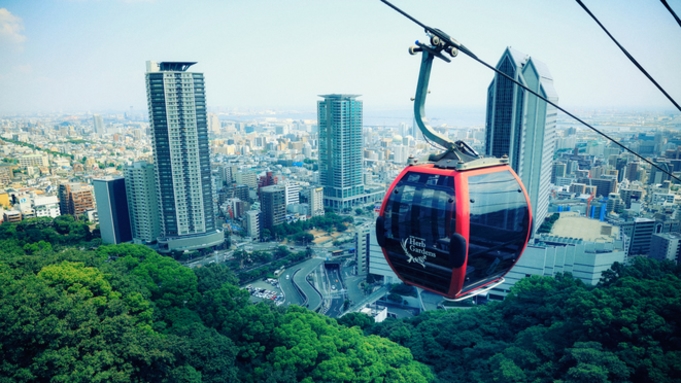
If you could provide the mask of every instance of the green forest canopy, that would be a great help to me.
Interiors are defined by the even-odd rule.
[[[218,265],[192,270],[143,246],[127,244],[100,246],[93,251],[85,247],[75,248],[60,244],[72,233],[62,234],[45,220],[32,224],[0,226],[0,376],[0,382],[303,382],[429,382],[435,378],[428,367],[414,360],[409,350],[387,339],[374,335],[364,335],[358,327],[350,328],[340,325],[334,320],[296,306],[285,309],[264,303],[250,304],[248,293],[234,285],[235,277],[225,266]],[[55,246],[43,239],[54,235]],[[88,241],[87,235],[77,239]]]
[[[637,258],[632,266],[615,265],[605,273],[598,287],[587,286],[570,275],[560,275],[555,278],[534,276],[518,281],[505,301],[467,310],[433,311],[405,320],[389,320],[377,325],[364,325],[366,333],[384,336],[409,348],[416,359],[433,367],[439,382],[545,382],[576,383],[623,382],[681,382],[681,289],[680,268],[671,262],[660,263],[651,259]]]
[[[130,244],[99,246],[85,225],[67,217],[0,225],[0,382],[54,381],[59,382],[508,382],[675,382],[681,380],[681,273],[678,265],[637,258],[632,266],[614,265],[594,288],[569,275],[525,278],[517,283],[505,301],[465,310],[439,310],[403,320],[389,319],[379,325],[361,314],[349,314],[337,321],[293,305],[286,309],[263,303],[251,305],[248,293],[236,287],[234,273],[222,264],[192,270],[145,247]]]

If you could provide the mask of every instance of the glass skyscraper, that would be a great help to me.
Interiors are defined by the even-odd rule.
[[[97,207],[102,242],[105,244],[115,244],[132,241],[131,223],[129,214],[125,179],[121,177],[115,178],[93,179],[93,185]]]
[[[319,151],[320,182],[323,187],[324,207],[336,211],[342,211],[348,209],[357,204],[363,202],[365,198],[364,183],[362,178],[363,168],[362,144],[363,136],[362,128],[363,106],[362,102],[356,99],[360,95],[334,94],[319,96],[325,99],[318,101]]]
[[[548,213],[549,198],[554,146],[557,109],[516,85],[506,78],[496,75],[488,88],[488,94],[486,116],[486,155],[499,158],[507,154],[509,158],[509,163],[521,179],[528,193],[532,204],[535,230],[539,228]],[[496,66],[499,70],[555,103],[558,99],[548,67],[544,64],[514,49],[507,48]]]
[[[186,72],[195,62],[165,62],[157,63],[149,61],[147,65],[146,82],[156,181],[159,203],[162,233],[159,239],[159,251],[163,252],[200,249],[222,244],[224,238],[222,232],[218,230],[213,204],[204,80],[203,73]]]

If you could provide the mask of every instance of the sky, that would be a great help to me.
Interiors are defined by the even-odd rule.
[[[361,94],[365,111],[410,110],[421,59],[406,52],[416,39],[427,40],[422,29],[378,0],[146,0],[0,0],[0,115],[146,110],[145,61],[197,61],[191,70],[205,74],[208,107],[229,110],[290,110],[315,111],[318,95],[333,93]],[[394,4],[427,25],[443,30],[493,66],[508,45],[545,63],[551,72],[561,106],[580,109],[627,108],[675,110],[672,104],[644,77],[574,0],[544,0],[393,0]],[[583,0],[586,5],[677,102],[681,103],[681,28],[658,0]],[[486,90],[494,73],[462,54],[448,63],[438,60],[434,63],[427,106],[435,108],[485,108]],[[676,13],[681,16],[681,0],[667,0]]]

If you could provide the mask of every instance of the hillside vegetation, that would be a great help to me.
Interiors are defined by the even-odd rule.
[[[233,273],[225,267],[218,265],[192,270],[143,246],[129,244],[87,247],[92,239],[83,226],[66,219],[53,222],[43,219],[18,225],[4,224],[0,226],[0,382],[387,382],[428,382],[434,379],[430,369],[414,360],[409,350],[385,338],[363,334],[361,330],[340,325],[334,320],[296,306],[284,310],[269,304],[250,304],[248,292],[238,288]]]
[[[286,309],[265,303],[251,304],[247,292],[238,288],[233,272],[221,264],[192,270],[141,245],[101,246],[86,225],[65,217],[0,225],[0,382],[327,382],[536,382],[569,383],[633,382],[681,382],[681,269],[674,264],[638,258],[631,266],[614,265],[594,288],[569,275],[525,278],[517,283],[505,301],[468,309],[440,310],[401,320],[389,319],[379,325],[363,314],[348,314],[337,321],[295,306]]]
[[[465,310],[427,312],[407,320],[389,320],[377,325],[360,322],[367,334],[376,334],[387,337],[409,348],[416,359],[433,367],[439,382],[541,382],[572,383],[629,382],[681,382],[681,275],[680,268],[672,263],[639,258],[628,268],[618,264],[605,273],[599,286],[591,287],[567,274],[556,277],[529,277],[518,282],[503,302]]]

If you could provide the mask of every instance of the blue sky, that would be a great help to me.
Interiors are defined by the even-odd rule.
[[[194,1],[158,0],[146,1],[92,0],[0,0],[0,114],[66,111],[146,110],[144,79],[145,61],[198,61],[193,70],[205,73],[209,107],[282,110],[293,109],[313,111],[319,94],[334,93],[362,94],[366,109],[381,110],[410,109],[420,60],[407,54],[407,46],[426,37],[420,28],[377,0],[250,0]],[[571,108],[674,108],[624,56],[576,2],[535,0],[495,1],[394,0],[395,4],[425,23],[449,33],[483,59],[495,65],[507,45],[548,64],[562,105]],[[676,100],[681,103],[681,28],[658,0],[583,0],[588,7]],[[494,73],[460,54],[452,63],[435,62],[428,105],[435,107],[484,108],[486,89]],[[668,0],[677,13],[681,15],[681,0]]]

